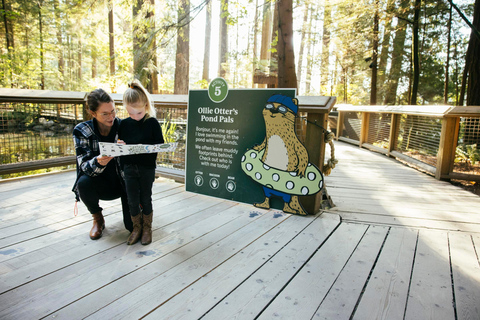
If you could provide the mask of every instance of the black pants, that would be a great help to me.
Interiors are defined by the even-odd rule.
[[[125,182],[130,208],[130,214],[134,216],[138,215],[142,209],[144,215],[148,215],[153,211],[152,198],[152,186],[155,179],[155,168],[145,168],[147,167],[131,164],[126,164],[124,167]]]
[[[134,230],[129,210],[126,191],[118,179],[113,181],[102,176],[92,177],[86,175],[82,175],[77,182],[77,186],[81,201],[85,204],[90,213],[93,214],[100,212],[103,210],[99,205],[99,200],[112,200],[121,198],[123,215],[125,228],[130,231]]]

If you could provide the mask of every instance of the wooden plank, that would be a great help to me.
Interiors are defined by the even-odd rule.
[[[211,231],[201,236],[196,236],[187,244],[174,251],[165,251],[165,245],[171,242],[176,243],[184,241],[190,238],[188,232],[180,240],[176,234],[167,243],[159,243],[155,249],[161,251],[162,255],[147,263],[138,266],[139,261],[137,256],[131,256],[122,262],[122,276],[109,282],[108,285],[99,287],[98,290],[90,290],[91,294],[84,295],[82,299],[51,315],[58,316],[76,314],[83,318],[89,315],[94,318],[98,318],[99,314],[107,314],[107,318],[118,317],[122,315],[128,318],[138,318],[146,314],[159,304],[157,300],[166,301],[190,284],[191,277],[197,279],[205,274],[202,265],[207,264],[217,264],[217,253],[222,252],[233,255],[232,247],[240,249],[242,244],[264,231],[263,226],[279,223],[287,216],[279,214],[278,218],[273,218],[274,212],[260,213],[252,210],[250,205],[236,205],[235,209],[227,210],[221,213],[214,219],[208,219],[193,227],[190,232],[196,234],[208,227]],[[218,220],[236,218],[229,223],[218,226]],[[140,316],[130,316],[128,312],[138,313]],[[129,265],[126,270],[124,264]],[[126,271],[133,268],[131,272]]]
[[[480,106],[454,106],[446,115],[446,116],[451,117],[480,117]]]
[[[315,319],[323,319],[327,320],[334,319],[349,319],[355,309],[359,297],[367,281],[387,234],[389,228],[370,226],[366,233],[355,250],[328,293],[315,313]]]
[[[65,227],[65,222],[49,226],[53,230],[50,232],[46,232],[45,229],[40,230],[40,234],[35,230],[7,238],[0,239],[0,249],[14,251],[10,254],[6,255],[0,255],[0,262],[6,261],[11,258],[26,254],[33,251],[55,243],[59,244],[64,240],[75,236],[82,235],[86,236],[91,227],[85,224],[91,225],[91,219],[82,218],[79,223],[71,223]],[[114,208],[117,210],[104,215],[106,219],[106,224],[105,233],[113,232],[124,229],[123,222],[123,217],[121,210],[120,200],[111,201],[118,203]],[[202,207],[203,203],[197,203],[195,199],[187,199],[185,204],[180,201],[175,201],[176,197],[170,197],[172,198],[162,199],[159,206],[165,201],[163,205],[168,206],[169,213],[175,210],[183,212],[186,205],[196,204],[197,209]],[[111,214],[116,214],[120,219],[116,220],[114,225],[110,224]],[[213,199],[202,201],[209,206],[213,202],[217,202],[222,201]],[[153,202],[155,210],[159,209]]]
[[[401,320],[403,319],[407,297],[412,265],[411,261],[413,261],[417,239],[417,232],[406,228],[391,228],[375,267],[352,319],[386,319],[393,320],[397,319]]]
[[[463,223],[459,222],[445,221],[434,220],[423,218],[415,218],[392,216],[372,214],[362,213],[363,214],[341,211],[328,211],[334,213],[339,213],[343,221],[354,223],[369,224],[382,225],[399,226],[415,228],[421,228],[467,232],[472,233],[480,233],[478,224],[474,224],[467,222]]]
[[[453,303],[453,296],[450,269],[447,233],[443,232],[428,230],[420,230],[418,240],[410,286],[405,316],[405,320],[414,319],[435,319],[437,320],[446,319],[450,320],[455,318]]]
[[[124,245],[114,247],[99,256],[81,260],[74,264],[26,284],[21,287],[3,294],[0,317],[24,318],[28,316],[36,318],[44,317],[76,301],[75,306],[83,305],[77,300],[92,293],[96,293],[108,285],[120,281],[121,285],[106,294],[103,289],[100,300],[97,295],[88,305],[82,307],[74,313],[69,313],[69,317],[73,314],[83,318],[80,314],[90,314],[98,303],[103,305],[109,303],[108,297],[115,299],[140,285],[158,276],[163,268],[169,269],[193,255],[218,242],[220,235],[227,236],[233,231],[255,220],[249,217],[249,213],[244,206],[236,206],[190,226],[178,233],[164,233],[147,247],[137,245],[125,247]],[[28,306],[22,303],[23,299],[28,299]],[[185,248],[192,249],[190,253]],[[49,303],[45,304],[46,299]]]
[[[452,273],[454,286],[456,313],[457,319],[461,320],[465,319],[480,319],[480,267],[476,251],[471,235],[464,233],[451,232],[449,235],[449,240],[451,259]]]
[[[278,275],[277,266],[283,272],[292,273],[296,270],[285,260],[279,257],[285,251],[284,247],[290,243],[294,237],[308,233],[311,239],[314,231],[311,225],[315,225],[316,229],[323,226],[327,228],[321,235],[328,236],[340,222],[338,217],[317,218],[293,216],[264,235],[209,273],[149,314],[145,319],[157,319],[161,318],[172,319],[197,319],[201,317],[231,291],[237,288],[243,281],[251,276],[258,268],[265,268]],[[224,314],[216,319],[231,319],[231,317]],[[275,264],[276,258],[282,260],[282,264]],[[317,221],[328,220],[322,223],[312,223]],[[289,271],[284,270],[288,267]]]
[[[269,301],[296,272],[340,223],[337,215],[322,214],[319,218],[293,216],[279,226],[263,236],[236,255],[166,303],[150,314],[147,318],[160,318],[177,319],[181,318],[198,319],[239,319],[252,318],[259,313]],[[211,308],[214,308],[204,316]]]
[[[448,112],[454,107],[445,105],[424,105],[420,106],[416,105],[399,105],[395,106],[389,105],[365,105],[361,106],[347,105],[337,106],[337,111],[348,112],[360,112],[383,113],[393,113],[413,115],[433,116],[437,117],[442,116]]]
[[[313,315],[342,270],[363,236],[368,226],[342,223],[334,233],[319,249],[316,253],[287,285],[275,298],[257,319],[310,319]]]
[[[61,244],[68,249],[62,252],[54,251],[40,260],[35,260],[31,263],[20,268],[10,272],[8,277],[1,279],[2,288],[2,292],[42,277],[43,275],[51,273],[66,267],[81,260],[90,258],[100,253],[104,252],[125,242],[128,236],[128,231],[116,229],[104,234],[101,241],[92,242],[88,237],[80,235],[74,238],[67,239]],[[206,204],[202,203],[201,199],[195,199],[197,204],[196,208],[188,211],[179,209],[171,211],[167,214],[154,218],[152,227],[153,231],[153,241],[159,241],[167,235],[171,238],[173,234],[178,234],[181,230],[196,224],[236,205],[234,202],[218,201],[213,201],[205,196]],[[118,220],[122,219],[119,215]]]

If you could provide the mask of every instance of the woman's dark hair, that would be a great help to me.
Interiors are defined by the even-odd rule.
[[[98,108],[101,103],[106,103],[113,102],[113,100],[109,94],[102,89],[101,88],[91,91],[87,97],[87,105],[89,109],[93,112],[96,112]]]

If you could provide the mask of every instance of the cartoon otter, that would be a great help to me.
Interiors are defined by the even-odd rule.
[[[297,136],[295,130],[295,118],[298,111],[298,99],[276,94],[269,98],[262,112],[266,127],[266,135],[262,144],[254,146],[252,150],[248,150],[242,159],[242,167],[245,173],[263,185],[265,200],[260,203],[253,203],[256,207],[270,209],[270,196],[276,196],[281,197],[285,203],[283,211],[287,213],[306,215],[305,211],[298,200],[298,195],[305,195],[317,193],[323,187],[323,177],[318,168],[309,163],[308,152]]]

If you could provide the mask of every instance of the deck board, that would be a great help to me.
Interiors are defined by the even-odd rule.
[[[88,233],[92,223],[90,215],[81,202],[78,206],[78,216],[73,216],[74,195],[71,191],[76,172],[68,172],[0,182],[0,319],[123,319],[142,318],[161,319],[480,319],[480,215],[480,197],[378,154],[339,142],[335,142],[337,158],[341,161],[324,181],[336,207],[315,216],[292,216],[276,210],[261,210],[249,205],[186,192],[182,184],[160,178],[156,180],[153,190],[154,217],[153,224],[153,242],[147,246],[125,244],[129,233],[123,228],[120,200],[102,202],[107,227],[102,238],[96,241],[89,240]]]

